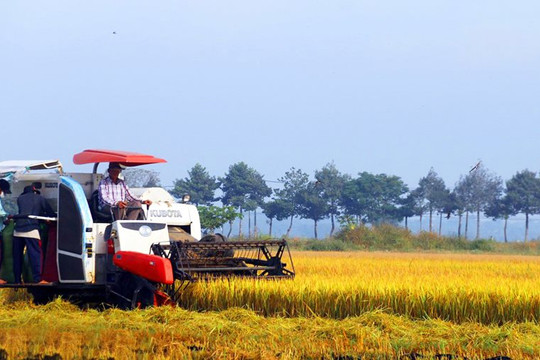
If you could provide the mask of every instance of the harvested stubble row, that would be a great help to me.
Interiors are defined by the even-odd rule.
[[[318,316],[340,319],[376,310],[416,318],[437,318],[460,323],[469,321],[487,324],[497,324],[540,320],[540,257],[461,254],[400,254],[390,253],[332,252],[319,253],[299,252],[294,254],[297,277],[291,281],[277,281],[259,282],[247,279],[233,279],[202,282],[188,288],[182,295],[182,307],[193,310],[221,310],[233,307],[244,307],[263,315],[296,316]]]
[[[420,353],[427,359],[434,359],[437,354],[453,354],[463,358],[481,360],[503,354],[514,359],[538,359],[540,327],[530,323],[495,325],[467,324],[457,325],[438,320],[416,321],[375,311],[346,319],[261,317],[248,310],[233,308],[220,312],[194,312],[172,307],[164,307],[127,311],[112,309],[103,311],[91,310],[84,311],[60,299],[43,306],[34,306],[22,301],[0,306],[0,355],[12,359],[223,359],[278,359],[282,360],[311,359],[352,359],[395,360],[407,354]]]

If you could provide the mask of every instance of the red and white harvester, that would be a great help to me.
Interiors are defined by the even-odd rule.
[[[38,284],[27,282],[20,284],[8,283],[0,286],[6,288],[26,288],[33,296],[35,303],[46,303],[58,295],[80,304],[103,303],[126,308],[142,307],[177,302],[182,289],[193,281],[226,276],[240,276],[258,278],[294,278],[294,268],[286,240],[229,241],[220,234],[202,236],[197,207],[184,201],[178,201],[162,188],[130,188],[137,197],[153,201],[149,207],[142,205],[146,220],[117,220],[98,209],[98,184],[104,175],[97,171],[99,163],[117,162],[126,167],[167,162],[153,156],[130,152],[103,150],[86,150],[73,156],[74,164],[94,164],[92,173],[65,173],[58,160],[36,161],[0,161],[0,178],[8,178],[12,187],[12,194],[5,197],[4,202],[15,201],[26,185],[34,185],[57,212],[57,218],[38,218],[44,221],[42,228],[43,249],[42,278],[49,284]],[[4,228],[4,240],[10,242],[13,226]],[[11,269],[3,268],[1,273],[5,279]],[[288,257],[288,263],[283,262],[284,256]],[[3,256],[10,256],[9,252],[4,251]]]

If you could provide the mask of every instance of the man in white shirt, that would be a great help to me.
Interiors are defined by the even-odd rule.
[[[119,176],[122,170],[122,166],[118,163],[113,162],[109,164],[108,172],[108,176],[102,179],[99,184],[99,208],[102,212],[109,213],[112,208],[115,220],[120,220],[124,219],[133,220],[137,220],[142,212],[141,204],[151,205],[151,200],[141,200],[135,197],[130,193],[127,185]]]

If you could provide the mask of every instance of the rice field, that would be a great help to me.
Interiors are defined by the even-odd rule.
[[[316,316],[339,319],[360,315],[369,311],[376,311],[418,319],[434,318],[458,323],[467,322],[476,322],[484,324],[498,324],[540,320],[540,257],[524,256],[454,254],[434,254],[342,252],[296,252],[294,258],[297,276],[293,281],[255,281],[247,279],[223,280],[196,284],[183,293],[182,303],[185,308],[193,310],[222,310],[232,307],[242,307],[266,316]]]
[[[536,257],[495,255],[338,252],[295,252],[293,256],[297,277],[291,281],[256,281],[241,279],[202,282],[190,287],[183,293],[182,307],[164,307],[130,311],[86,309],[82,310],[61,299],[44,306],[31,305],[25,293],[3,290],[0,296],[0,358],[115,359],[408,359],[414,354],[422,354],[424,359],[435,359],[437,354],[453,354],[454,358],[487,359],[503,355],[515,359],[540,359],[540,270],[540,259]]]

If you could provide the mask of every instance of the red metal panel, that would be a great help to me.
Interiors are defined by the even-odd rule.
[[[154,282],[165,284],[173,284],[174,280],[173,274],[172,265],[169,259],[164,258],[154,255],[145,254],[129,251],[118,251],[113,258],[113,263],[117,266],[124,270],[147,279]]]
[[[57,223],[55,222],[49,226],[48,233],[48,242],[47,247],[44,254],[44,260],[42,264],[42,280],[50,282],[56,282],[59,280],[57,268],[57,260],[56,256],[57,244]]]
[[[164,163],[166,160],[149,155],[131,152],[111,150],[89,149],[74,155],[73,162],[76,164],[101,163],[106,162],[117,162],[127,166],[132,166],[159,163]]]

